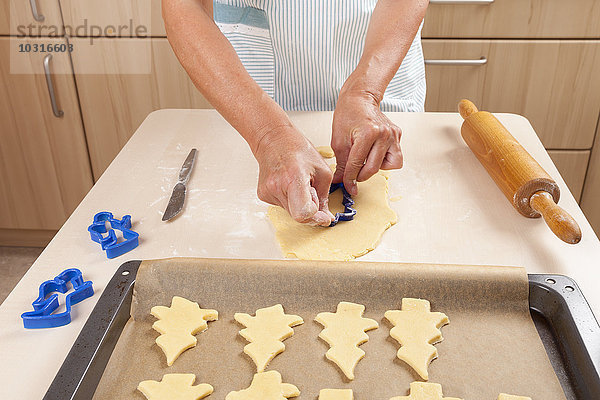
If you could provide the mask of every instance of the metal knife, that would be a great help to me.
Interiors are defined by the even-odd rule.
[[[178,182],[175,186],[164,214],[161,221],[167,221],[179,214],[183,207],[186,193],[186,185],[192,172],[197,152],[195,148],[190,151],[180,170]]]

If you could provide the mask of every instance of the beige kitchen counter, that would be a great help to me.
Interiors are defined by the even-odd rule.
[[[114,271],[126,260],[161,258],[177,256],[278,259],[282,257],[266,214],[268,206],[256,198],[257,165],[245,143],[214,110],[163,110],[151,113],[0,308],[0,355],[3,365],[0,369],[0,398],[25,400],[42,398]],[[529,273],[555,273],[568,275],[576,280],[597,315],[600,310],[599,274],[600,243],[527,120],[517,115],[499,114],[499,118],[513,134],[559,184],[562,193],[560,203],[580,224],[584,237],[578,246],[567,245],[554,236],[541,220],[526,219],[514,210],[461,139],[459,129],[462,119],[458,114],[434,113],[389,113],[390,118],[403,129],[404,169],[390,173],[391,206],[398,213],[398,223],[387,231],[376,249],[358,260],[373,261],[525,266]],[[74,307],[72,323],[64,327],[39,330],[24,330],[19,314],[30,309],[40,283],[71,267],[81,268],[85,278],[94,282],[95,295]],[[97,244],[90,240],[87,229],[95,213],[109,210],[118,218],[131,213],[134,230],[140,234],[140,247],[116,259],[108,260]],[[188,186],[188,195],[183,213],[172,222],[164,223],[161,218],[182,163],[192,146],[198,149],[197,162]],[[317,145],[328,145],[332,113],[328,112],[291,113],[292,120]]]

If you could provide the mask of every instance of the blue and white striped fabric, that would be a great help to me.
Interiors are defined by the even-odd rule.
[[[364,46],[368,25],[377,0],[214,0],[214,19],[223,33],[232,44],[245,67],[254,80],[285,110],[313,111],[334,109],[342,85],[359,62]],[[423,111],[426,91],[424,63],[419,28],[418,32],[402,64],[387,88],[381,106],[382,111]]]

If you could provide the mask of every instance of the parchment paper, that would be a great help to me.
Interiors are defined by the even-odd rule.
[[[196,373],[196,383],[210,383],[216,389],[209,399],[223,399],[230,391],[248,388],[255,370],[253,362],[242,352],[246,341],[237,334],[241,327],[232,319],[235,312],[254,314],[256,309],[281,303],[286,312],[303,316],[305,323],[294,328],[295,334],[285,341],[286,349],[271,362],[267,370],[279,370],[284,381],[298,386],[301,392],[300,399],[316,399],[321,388],[352,388],[356,400],[385,399],[408,395],[409,383],[420,378],[406,364],[395,357],[399,344],[389,337],[390,324],[383,317],[386,310],[400,308],[402,297],[426,298],[431,302],[432,310],[446,313],[451,323],[442,328],[443,342],[437,344],[439,356],[429,367],[430,382],[442,384],[444,395],[469,400],[495,400],[500,392],[528,396],[535,400],[565,400],[563,393],[529,314],[527,274],[522,268],[350,262],[277,261],[211,259],[169,259],[143,262],[137,275],[130,319],[119,340],[93,399],[145,399],[135,388],[140,381],[150,379],[159,381],[167,373]],[[356,379],[350,383],[334,364],[324,357],[329,345],[317,337],[322,328],[314,319],[317,313],[325,311],[334,312],[339,301],[357,302],[366,306],[365,316],[377,320],[381,327],[368,333],[370,340],[360,347],[367,353],[355,370]],[[154,341],[159,334],[150,328],[155,319],[149,312],[153,305],[168,305],[175,294],[199,303],[202,308],[210,308],[219,310],[219,320],[209,323],[208,330],[197,335],[198,345],[182,354],[171,367],[167,367],[164,355]]]

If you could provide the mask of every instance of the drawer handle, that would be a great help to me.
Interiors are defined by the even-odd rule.
[[[431,4],[454,5],[489,5],[495,2],[495,0],[430,0],[429,3]]]
[[[431,65],[454,66],[480,66],[486,64],[488,61],[486,57],[482,57],[479,59],[474,60],[470,59],[457,59],[453,60],[447,59],[449,60],[439,59],[426,59],[425,62],[426,65]]]
[[[30,3],[33,16],[34,19],[39,22],[43,22],[45,19],[44,15],[40,14],[39,13],[38,11],[37,0],[30,0]]]
[[[52,75],[50,69],[50,62],[52,59],[52,54],[47,54],[44,58],[43,62],[46,80],[47,85],[53,112],[55,116],[59,118],[63,117],[64,113],[62,110],[60,110],[57,104],[54,86],[52,79]]]

